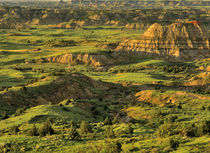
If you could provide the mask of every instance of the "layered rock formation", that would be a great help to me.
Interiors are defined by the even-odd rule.
[[[119,52],[130,52],[141,55],[143,54],[152,55],[156,55],[167,58],[171,58],[179,60],[194,60],[194,59],[207,57],[210,55],[209,38],[209,34],[207,29],[203,25],[196,21],[185,23],[174,23],[170,25],[166,25],[164,26],[157,23],[150,26],[140,38],[139,40],[126,40],[120,44],[115,50]]]
[[[126,24],[125,27],[125,28],[132,29],[146,29],[150,26],[147,24],[133,23],[128,23],[130,24]]]
[[[115,64],[116,62],[116,60],[112,57],[111,56],[107,57],[109,55],[95,54],[90,54],[84,53],[86,54],[78,53],[70,53],[68,54],[60,55],[47,58],[38,59],[27,62],[28,63],[41,63],[50,62],[54,63],[71,64],[83,64],[97,66],[102,66],[111,64]]]

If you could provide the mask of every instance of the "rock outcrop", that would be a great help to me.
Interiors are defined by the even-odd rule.
[[[150,26],[140,38],[139,40],[126,40],[120,44],[115,50],[123,52],[131,52],[142,55],[143,54],[154,55],[163,57],[168,58],[172,58],[178,60],[193,60],[199,58],[209,57],[210,53],[209,40],[209,34],[207,29],[203,25],[196,21],[185,23],[174,23],[170,25],[166,25],[164,26],[157,23]]]
[[[135,94],[136,98],[138,102],[146,102],[156,104],[162,106],[166,105],[167,104],[178,104],[179,102],[183,102],[183,99],[184,97],[186,101],[190,101],[194,99],[206,100],[210,100],[210,97],[197,94],[185,92],[186,91],[176,91],[172,93],[161,93],[160,91],[154,90],[144,90]],[[158,94],[156,93],[159,92]]]
[[[93,54],[83,53],[85,54],[79,53],[67,53],[69,54],[65,54],[51,57],[47,58],[43,58],[30,61],[26,62],[29,63],[41,63],[50,62],[54,63],[69,64],[83,64],[95,66],[97,67],[98,66],[111,65],[116,63],[116,60],[112,57],[107,55],[99,54]]]
[[[125,28],[130,29],[146,29],[150,26],[147,24],[133,23],[128,23],[130,24],[126,24],[125,27]]]
[[[187,86],[209,86],[209,88],[210,88],[209,84],[210,86],[210,72],[203,72],[193,77],[188,81],[184,82],[184,85]]]

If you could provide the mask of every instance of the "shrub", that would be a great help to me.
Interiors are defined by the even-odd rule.
[[[15,135],[20,131],[18,126],[14,125],[10,128],[10,132]]]
[[[197,126],[196,128],[195,124],[192,124],[187,127],[181,130],[180,133],[182,136],[193,137],[195,137],[197,132]]]
[[[209,121],[203,120],[205,121],[202,121],[198,124],[197,129],[197,136],[202,136],[208,134],[210,134],[210,121]]]
[[[12,150],[11,146],[12,147],[11,143],[9,143],[3,142],[5,143],[1,143],[0,146],[0,152],[3,153],[11,152]]]
[[[130,122],[126,127],[125,131],[127,135],[128,134],[133,134],[133,130],[132,125]]]
[[[77,131],[75,126],[71,126],[69,130],[68,137],[70,140],[80,140],[80,136],[78,132]]]
[[[22,88],[22,92],[23,90],[24,92],[27,91],[27,87],[23,86]]]
[[[52,40],[48,40],[44,42],[44,46],[45,45],[52,47],[60,47],[71,46],[75,46],[76,44],[74,40],[65,40],[51,39]]]
[[[14,116],[18,116],[24,113],[26,109],[25,107],[21,107],[17,109],[14,115]]]
[[[122,150],[122,146],[120,142],[107,142],[104,148],[103,152],[112,153],[120,153]]]
[[[160,137],[166,137],[171,136],[175,134],[176,134],[176,130],[174,124],[172,123],[168,123],[166,122],[160,126],[159,127],[157,130],[157,136]]]
[[[83,134],[86,135],[87,135],[87,134],[92,132],[92,127],[88,122],[84,121],[82,121],[80,125],[80,132],[82,136]]]
[[[175,138],[169,138],[166,142],[164,150],[164,152],[172,152],[172,151],[177,149],[179,146],[180,142]]]
[[[110,117],[106,117],[104,121],[104,125],[112,125],[112,121]]]
[[[114,138],[115,134],[114,135],[113,127],[111,126],[107,126],[105,130],[105,136],[108,138]]]
[[[115,116],[113,120],[112,119],[112,124],[114,124],[118,123],[118,116]]]
[[[36,126],[34,124],[33,127],[28,131],[28,135],[31,136],[38,136],[38,130]]]
[[[43,136],[50,135],[54,134],[54,131],[52,127],[50,122],[48,121],[46,122],[45,123],[41,128],[40,128],[38,132],[40,136]]]
[[[175,150],[177,149],[179,145],[179,141],[173,138],[170,138],[168,142],[169,146]]]
[[[6,119],[10,117],[8,115],[5,111],[2,116],[2,119]]]
[[[77,125],[72,119],[69,124],[70,128],[71,126],[76,127],[77,127]]]
[[[190,137],[194,137],[199,136],[199,137],[207,134],[210,134],[210,121],[204,120],[197,124],[197,126],[194,125],[196,124],[191,124],[191,125],[187,127],[182,129],[180,133],[181,133],[181,135]]]
[[[174,122],[179,118],[176,116],[169,116],[165,119],[169,122]]]

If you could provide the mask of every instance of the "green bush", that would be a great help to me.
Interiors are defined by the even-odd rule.
[[[70,128],[71,126],[76,127],[77,127],[77,125],[72,119],[69,124]]]
[[[8,115],[5,111],[2,116],[2,119],[6,119],[10,117]]]
[[[31,136],[38,136],[39,134],[38,135],[38,130],[36,126],[34,124],[33,127],[28,131],[28,135]]]
[[[75,126],[71,126],[68,133],[68,139],[73,140],[80,140],[80,136],[78,132],[77,131],[77,130]]]
[[[126,134],[133,134],[133,130],[132,125],[131,123],[127,123],[129,124],[127,125],[125,130]]]
[[[181,135],[184,136],[191,137],[195,137],[197,134],[197,126],[196,128],[195,124],[191,124],[187,127],[183,128],[180,132]]]
[[[110,117],[106,117],[104,121],[104,125],[112,125],[112,121]]]
[[[208,134],[210,134],[210,121],[204,120],[205,121],[201,121],[197,126],[197,136],[202,136]]]
[[[210,134],[210,121],[205,120],[203,121],[202,121],[198,123],[196,124],[198,125],[192,124],[188,126],[183,128],[180,132],[181,135],[183,136],[194,137],[198,136],[199,137],[205,135]]]
[[[170,138],[168,142],[169,146],[175,150],[177,149],[179,145],[179,141],[173,138]]]
[[[87,134],[92,132],[92,126],[90,125],[91,124],[85,121],[82,121],[80,125],[80,134],[83,135],[87,135]]]
[[[176,73],[185,72],[185,73],[189,72],[189,71],[192,66],[191,65],[183,64],[174,63],[173,65],[166,65],[162,67],[162,70],[166,72],[172,73]]]
[[[168,123],[166,122],[160,126],[159,127],[157,130],[157,136],[160,137],[166,137],[171,136],[177,134],[177,131],[175,125],[172,123]]]
[[[120,153],[122,150],[122,146],[120,142],[106,142],[106,146],[105,144],[104,148],[102,152],[111,153]]]
[[[54,131],[52,127],[50,122],[48,121],[46,122],[45,123],[41,128],[40,128],[38,132],[40,136],[43,136],[50,135],[54,134]]]
[[[14,116],[18,116],[24,113],[26,109],[25,107],[21,107],[17,109],[14,115]]]
[[[18,126],[14,125],[10,128],[10,132],[15,135],[20,131]]]
[[[119,120],[118,116],[115,116],[112,121],[112,124],[115,124],[119,122]]]
[[[105,129],[105,136],[108,138],[114,138],[115,136],[113,129],[113,127],[111,126],[107,126]]]
[[[166,121],[169,122],[174,122],[179,118],[176,116],[167,116]]]
[[[48,40],[44,42],[44,46],[45,45],[52,47],[60,47],[71,46],[75,46],[76,44],[74,40],[70,40],[56,39],[50,39],[52,40]]]
[[[178,148],[180,143],[179,140],[178,140],[175,138],[170,138],[166,141],[164,149],[164,152],[171,152],[175,150],[177,150],[177,148]]]

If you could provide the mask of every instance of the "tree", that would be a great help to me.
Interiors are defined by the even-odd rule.
[[[80,125],[80,131],[82,135],[85,134],[83,135],[87,135],[87,134],[92,132],[92,127],[88,122],[84,121],[82,121]]]

